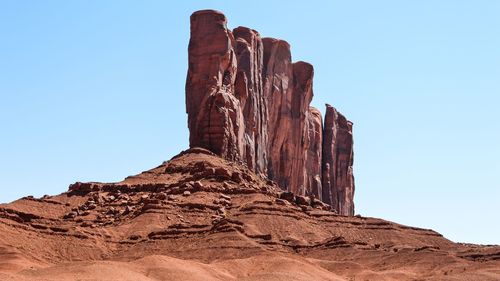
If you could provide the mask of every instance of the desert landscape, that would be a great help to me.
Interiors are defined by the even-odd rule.
[[[313,97],[313,66],[305,61],[293,62],[289,44],[283,40],[261,37],[257,31],[242,26],[229,31],[225,15],[215,10],[200,10],[191,15],[191,39],[189,45],[189,65],[186,83],[186,108],[190,136],[189,148],[156,167],[115,183],[79,182],[71,184],[65,193],[37,198],[30,196],[0,206],[0,280],[305,280],[500,280],[500,246],[454,243],[433,230],[407,226],[377,218],[355,215],[354,148],[353,123],[331,105],[327,104],[325,116],[310,104]]]

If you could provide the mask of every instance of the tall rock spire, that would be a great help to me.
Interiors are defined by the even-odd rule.
[[[227,20],[221,12],[210,10],[194,12],[191,18],[191,38],[189,44],[189,65],[186,86],[186,106],[190,136],[190,147],[204,147],[226,159],[245,163],[252,170],[277,182],[281,188],[302,195],[313,196],[330,204],[340,215],[354,215],[353,197],[354,193],[352,139],[352,124],[332,107],[328,105],[324,125],[320,111],[310,106],[313,95],[313,82],[314,70],[311,64],[301,61],[293,63],[289,44],[281,39],[261,38],[257,31],[244,27],[238,27],[232,31],[227,28]]]

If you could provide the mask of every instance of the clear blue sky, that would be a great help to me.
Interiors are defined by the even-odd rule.
[[[5,0],[0,2],[0,202],[7,202],[26,195],[58,194],[66,190],[69,184],[76,181],[115,181],[155,166],[187,147],[188,143],[184,98],[190,14],[195,10],[208,8],[222,10],[229,19],[229,27],[246,26],[256,29],[264,36],[286,39],[292,46],[293,59],[308,61],[315,66],[314,105],[324,111],[324,102],[332,103],[355,123],[356,212],[363,215],[383,218],[405,224],[435,229],[454,241],[500,244],[500,6],[500,1],[434,1],[185,1],[114,1],[25,1]]]

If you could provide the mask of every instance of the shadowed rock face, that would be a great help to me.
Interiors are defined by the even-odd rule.
[[[313,95],[313,65],[301,61],[292,63],[290,45],[282,40],[271,38],[261,38],[257,31],[244,27],[238,27],[231,31],[227,28],[227,21],[222,13],[211,10],[202,10],[191,15],[191,38],[189,44],[189,66],[186,84],[186,105],[190,135],[190,147],[203,147],[226,159],[245,163],[250,169],[277,182],[281,188],[299,195],[313,196],[331,205],[339,214],[354,215],[353,195],[355,190],[352,170],[352,123],[348,121],[332,107],[327,104],[327,115],[323,126],[321,113],[310,105]]]

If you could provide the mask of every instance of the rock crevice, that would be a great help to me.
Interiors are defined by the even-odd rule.
[[[275,181],[281,188],[299,195],[313,196],[331,205],[334,210],[343,215],[354,215],[353,197],[354,193],[352,123],[328,104],[324,123],[320,111],[310,106],[313,96],[313,82],[314,70],[311,64],[301,61],[293,63],[289,44],[282,40],[271,38],[262,38],[257,31],[244,27],[238,27],[231,31],[227,27],[226,17],[218,11],[202,10],[191,15],[191,36],[189,44],[189,64],[186,85],[186,106],[190,136],[190,147],[203,147],[226,159],[245,163],[250,169]]]

